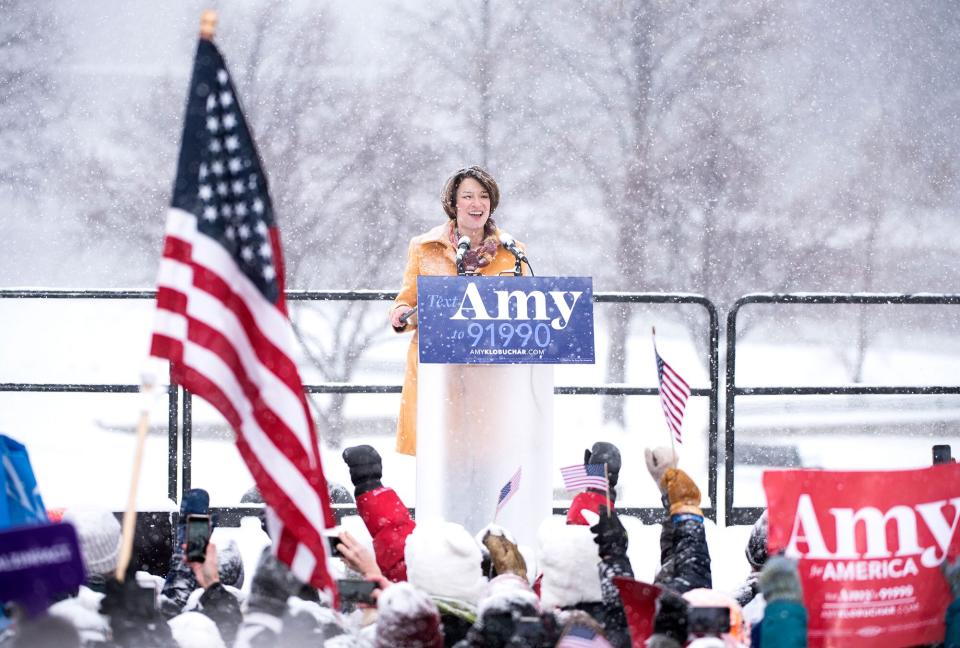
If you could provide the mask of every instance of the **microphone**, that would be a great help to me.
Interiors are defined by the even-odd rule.
[[[458,240],[456,258],[456,262],[457,266],[461,266],[463,263],[464,255],[470,248],[470,238],[465,235]]]
[[[517,260],[526,262],[527,260],[526,256],[523,251],[518,248],[515,239],[506,233],[501,232],[499,236],[499,240],[502,246],[513,254]]]

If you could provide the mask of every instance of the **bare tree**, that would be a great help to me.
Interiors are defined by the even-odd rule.
[[[356,82],[355,70],[332,58],[327,45],[336,26],[324,13],[287,6],[254,9],[241,42],[248,43],[236,71],[270,176],[271,190],[283,228],[290,288],[368,289],[397,283],[407,241],[418,225],[406,210],[431,155],[428,145],[413,139],[407,115],[394,99],[402,93],[399,79],[379,79],[369,85]],[[291,311],[294,324],[308,359],[326,382],[350,382],[363,352],[388,332],[385,317],[368,317],[371,309],[386,309],[375,301],[326,304],[305,304]],[[325,442],[338,447],[345,433],[344,394],[334,394],[328,399],[314,399]],[[318,331],[305,322],[325,321],[324,330]]]
[[[0,149],[4,152],[0,159],[0,184],[19,189],[35,188],[46,174],[43,163],[57,153],[61,146],[60,134],[51,128],[64,112],[64,102],[60,101],[57,65],[64,54],[59,48],[50,46],[59,42],[61,28],[55,11],[43,4],[20,0],[0,0],[0,53]]]
[[[620,290],[665,289],[688,285],[689,270],[671,265],[684,257],[665,254],[668,249],[692,251],[680,237],[703,243],[691,252],[702,259],[693,283],[711,287],[717,274],[715,249],[721,236],[720,217],[750,206],[749,195],[759,180],[752,145],[761,135],[762,122],[736,111],[759,101],[754,87],[743,81],[747,76],[746,61],[774,43],[773,14],[765,3],[751,1],[680,3],[652,0],[637,0],[618,3],[569,3],[577,20],[557,35],[546,15],[537,37],[552,44],[553,55],[564,64],[556,73],[566,79],[563,109],[543,118],[560,149],[555,155],[574,154],[585,180],[600,188],[601,212],[608,223],[613,259],[602,278],[608,285]],[[623,383],[631,309],[622,306],[611,313],[606,382]],[[623,424],[622,399],[608,399],[604,405],[604,418]],[[689,221],[692,212],[700,215],[691,232]]]

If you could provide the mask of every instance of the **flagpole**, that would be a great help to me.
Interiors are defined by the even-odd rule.
[[[118,581],[123,582],[132,555],[136,518],[136,504],[139,480],[146,439],[149,428],[149,413],[155,392],[156,382],[155,375],[145,372],[143,376],[140,390],[142,395],[142,407],[137,427],[135,449],[131,477],[131,483],[128,495],[127,505],[123,516],[121,540],[115,576]]]
[[[674,457],[678,457],[676,452],[674,435],[668,424],[668,435],[670,439],[671,445],[671,449]],[[655,326],[651,326],[653,346],[655,353],[655,359],[657,355],[655,335],[656,335]],[[659,372],[659,365],[658,368],[658,394],[660,389]]]

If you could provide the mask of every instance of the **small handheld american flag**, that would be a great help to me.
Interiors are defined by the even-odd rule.
[[[519,488],[522,470],[522,466],[521,465],[513,476],[503,487],[500,491],[496,508],[495,518],[509,499],[516,493]]]
[[[567,630],[556,645],[556,648],[611,648],[611,644],[602,636],[588,626],[579,624],[573,624]]]
[[[578,464],[566,467],[560,469],[566,490],[578,490],[588,488],[594,488],[606,491],[608,490],[608,480],[606,474],[606,465],[601,463],[599,464]]]
[[[667,425],[672,434],[672,438],[678,443],[682,443],[682,424],[686,404],[691,392],[689,385],[660,355],[656,346],[655,330],[653,330],[653,339],[658,379],[658,388],[661,406],[664,413]]]

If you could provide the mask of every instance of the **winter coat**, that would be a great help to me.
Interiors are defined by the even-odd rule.
[[[761,645],[774,646],[781,648],[807,648],[807,627],[808,621],[806,609],[800,601],[776,600],[766,604],[760,635],[761,639]]]
[[[430,230],[424,234],[413,238],[409,245],[407,263],[401,288],[390,312],[402,305],[407,310],[417,305],[417,277],[421,275],[434,276],[456,276],[456,249],[449,239],[454,224],[452,220]],[[401,454],[416,455],[416,430],[418,353],[418,333],[415,318],[407,324],[406,330],[415,329],[408,349],[406,368],[401,397],[401,406],[397,426],[396,450]],[[498,251],[489,265],[479,269],[481,275],[496,276],[501,272],[508,272],[514,269],[515,259],[511,252],[499,246]],[[518,247],[523,248],[518,242]]]
[[[602,505],[607,506],[611,512],[615,508],[612,500],[606,498],[606,494],[591,490],[587,490],[576,495],[572,502],[568,512],[566,520],[567,524],[591,526],[582,515],[582,510],[589,510],[599,515],[599,507]]]
[[[407,536],[412,533],[416,525],[402,501],[393,489],[381,486],[360,495],[357,499],[357,510],[372,538],[376,561],[385,577],[394,582],[405,581],[407,577],[404,554]]]
[[[238,599],[231,593],[221,583],[217,582],[205,589],[199,600],[199,611],[215,622],[222,638],[227,645],[233,645],[238,629],[243,620]]]
[[[663,521],[661,536],[661,571],[656,575],[655,583],[673,590],[681,594],[697,588],[712,589],[712,579],[711,562],[702,517],[692,514],[677,514]]]
[[[613,580],[617,576],[633,578],[634,574],[628,557],[624,554],[601,559],[598,565],[603,600],[603,604],[600,617],[593,615],[597,620],[603,624],[606,637],[609,643],[615,648],[630,648],[631,642],[626,616],[618,589]]]

